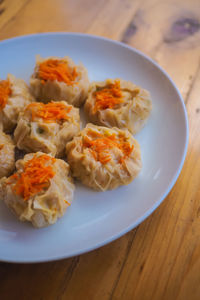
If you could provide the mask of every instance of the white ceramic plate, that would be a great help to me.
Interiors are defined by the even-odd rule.
[[[61,57],[67,55],[71,56],[75,62],[81,61],[88,69],[90,80],[101,80],[119,77],[133,82],[145,88],[151,92],[153,103],[153,110],[150,118],[146,126],[136,137],[141,146],[142,154],[143,168],[140,174],[130,185],[121,187],[113,191],[101,192],[96,192],[80,184],[76,186],[75,197],[73,203],[64,216],[54,225],[40,230],[32,228],[30,224],[19,222],[8,210],[1,201],[0,206],[0,260],[11,262],[40,262],[65,258],[86,252],[106,244],[121,236],[136,226],[154,211],[170,191],[179,175],[185,158],[188,139],[188,125],[186,112],[181,95],[168,75],[153,61],[138,51],[123,44],[103,38],[88,35],[67,33],[49,33],[20,37],[0,42],[0,78],[5,80],[7,73],[11,73],[28,81],[33,70],[35,62],[35,55],[39,54],[44,57],[53,55]]]

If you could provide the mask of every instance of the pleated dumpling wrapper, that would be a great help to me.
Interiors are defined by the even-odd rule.
[[[28,87],[25,82],[21,79],[16,78],[14,75],[8,74],[7,79],[5,80],[0,81],[0,128],[4,131],[8,133],[12,132],[12,131],[16,125],[18,120],[19,113],[22,112],[27,105],[34,100],[34,99],[30,92]]]
[[[80,180],[84,184],[96,190],[103,191],[116,188],[121,185],[127,185],[137,176],[142,166],[140,148],[138,143],[129,132],[128,130],[121,130],[115,127],[111,129],[104,127],[97,126],[89,123],[80,133],[73,138],[73,140],[66,145],[67,160],[70,166],[73,176]]]
[[[57,221],[58,218],[62,217],[68,207],[71,203],[73,198],[74,188],[73,181],[69,174],[69,165],[62,160],[54,158],[51,156],[38,151],[37,153],[29,154],[25,155],[24,159],[18,160],[16,163],[16,172],[11,176],[7,178],[5,177],[0,180],[0,195],[6,204],[17,217],[21,221],[30,221],[34,226],[39,228],[53,224]]]
[[[132,82],[119,79],[114,80],[110,79],[102,82],[93,82],[90,86],[88,97],[85,103],[85,111],[90,122],[95,124],[104,126],[112,128],[113,127],[117,127],[121,129],[127,129],[133,134],[135,134],[141,130],[145,124],[149,116],[152,109],[152,103],[151,98],[149,92],[134,84]]]
[[[5,176],[9,176],[13,171],[15,167],[15,148],[14,144],[10,135],[7,135],[0,130],[0,178]]]
[[[62,58],[54,57],[42,58],[38,55],[36,58],[36,65],[33,73],[30,79],[30,84],[32,92],[36,99],[46,103],[53,99],[56,101],[61,101],[63,100],[79,108],[84,102],[87,96],[89,84],[88,73],[86,68],[82,64],[76,65],[70,57],[66,56]]]
[[[55,102],[51,102],[46,104],[38,102],[34,102],[28,105],[20,116],[19,121],[14,133],[14,137],[16,144],[19,149],[24,150],[28,152],[34,152],[41,151],[50,154],[54,156],[61,157],[64,155],[65,147],[66,143],[72,139],[75,134],[79,132],[80,128],[80,122],[79,109],[72,106],[63,101],[59,102]]]

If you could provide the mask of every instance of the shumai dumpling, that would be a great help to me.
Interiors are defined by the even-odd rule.
[[[89,83],[88,75],[87,70],[82,64],[76,65],[71,58],[66,56],[62,58],[54,57],[49,57],[45,59],[41,58],[40,56],[36,56],[36,64],[34,72],[30,80],[30,84],[33,95],[40,101],[47,102],[53,99],[56,101],[60,101],[63,100],[75,106],[80,107],[86,99],[88,91]]]
[[[67,160],[71,168],[72,176],[73,176],[82,181],[82,183],[92,188],[100,191],[104,191],[109,189],[113,189],[121,185],[127,185],[135,178],[141,169],[142,165],[141,160],[140,147],[138,143],[128,131],[129,130],[121,130],[115,127],[111,129],[104,127],[97,126],[89,123],[78,135],[73,138],[73,140],[66,145]]]
[[[117,79],[115,80],[109,79],[102,82],[93,82],[90,87],[88,97],[85,103],[85,111],[90,122],[99,125],[105,126],[111,128],[115,126],[121,129],[128,129],[132,134],[136,134],[145,124],[150,114],[152,108],[152,104],[149,92],[139,87],[132,83],[133,82]]]
[[[17,79],[14,75],[8,74],[7,79],[5,80],[0,81],[0,126],[3,131],[7,132],[11,132],[14,128],[17,123],[18,117],[20,112],[23,111],[24,107],[29,104],[33,100],[33,96],[30,94],[29,89],[25,82],[21,79]]]
[[[16,144],[19,149],[24,150],[28,152],[34,152],[41,151],[45,153],[48,153],[54,156],[60,157],[64,154],[65,148],[66,143],[71,140],[74,135],[79,132],[80,128],[80,120],[79,109],[72,106],[63,101],[59,102],[51,102],[46,104],[38,102],[33,102],[27,106],[23,113],[21,114],[19,119],[18,124],[14,132],[14,137]]]
[[[15,147],[12,140],[10,136],[0,131],[0,178],[5,176],[9,176],[13,171],[15,167],[15,153],[14,149]]]
[[[24,159],[18,160],[16,163],[16,167],[17,171],[11,176],[7,178],[5,177],[1,179],[0,185],[1,196],[8,207],[18,217],[20,221],[30,221],[34,226],[39,228],[50,225],[56,222],[59,217],[62,217],[73,198],[74,186],[72,179],[69,175],[69,165],[62,160],[54,158],[41,152],[34,153],[25,155]]]

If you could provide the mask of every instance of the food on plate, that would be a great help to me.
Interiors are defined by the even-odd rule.
[[[31,76],[30,83],[33,95],[40,101],[47,102],[53,99],[56,101],[67,101],[68,103],[78,107],[82,105],[86,98],[88,92],[89,82],[87,70],[82,64],[76,65],[71,58],[66,56],[62,58],[54,57],[42,58],[38,55],[36,58],[36,64],[33,75]]]
[[[147,120],[150,114],[152,108],[152,104],[149,92],[132,83],[132,82],[119,79],[114,80],[110,79],[105,80],[107,81],[97,82],[93,82],[90,87],[88,97],[85,103],[84,108],[90,122],[99,125],[110,127],[110,128],[115,126],[121,129],[128,129],[131,133],[135,134],[143,127]]]
[[[14,149],[15,147],[13,142],[10,136],[8,135],[7,135],[1,131],[0,132],[0,178],[5,176],[9,176],[13,171],[15,166],[15,153]]]
[[[72,139],[75,134],[79,132],[80,128],[80,122],[79,109],[72,106],[68,104],[64,101],[58,102],[53,102],[53,101],[46,104],[39,102],[33,102],[28,105],[20,116],[17,127],[14,132],[14,137],[17,147],[24,150],[28,152],[34,152],[41,151],[45,153],[49,153],[54,156],[60,157],[64,154],[65,148],[66,143]]]
[[[15,214],[21,221],[30,221],[34,226],[39,228],[50,225],[56,222],[59,217],[62,217],[67,208],[70,204],[73,198],[74,186],[72,179],[69,175],[69,165],[62,160],[54,158],[51,156],[40,152],[25,155],[24,159],[18,160],[16,163],[16,172],[11,176],[7,178],[3,177],[0,182],[0,194],[6,204]]]
[[[138,143],[129,132],[128,130],[121,130],[115,127],[111,129],[106,127],[102,127],[91,124],[88,124],[80,133],[73,138],[73,140],[66,145],[67,160],[71,168],[72,175],[83,182],[83,184],[100,191],[104,191],[109,189],[113,189],[121,185],[127,185],[137,176],[142,167],[141,158],[140,147]]]
[[[25,82],[21,79],[16,78],[14,75],[8,74],[7,79],[5,80],[1,80],[0,83],[0,127],[3,131],[7,132],[11,132],[14,128],[17,123],[18,117],[20,112],[23,111],[24,107],[32,101],[33,101],[33,96],[30,94],[29,89]]]

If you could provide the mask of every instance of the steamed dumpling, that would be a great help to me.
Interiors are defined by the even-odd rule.
[[[115,126],[121,129],[128,129],[131,133],[136,134],[143,127],[147,120],[150,114],[152,108],[152,104],[149,92],[137,86],[129,81],[121,80],[119,79],[115,80],[109,79],[102,82],[93,82],[90,87],[88,97],[85,104],[85,111],[90,122],[99,125],[106,126],[111,128]]]
[[[16,173],[7,178],[5,177],[0,180],[0,191],[1,197],[14,214],[18,217],[20,221],[30,221],[34,226],[39,228],[50,225],[56,222],[58,218],[62,217],[73,198],[74,186],[72,179],[69,175],[69,165],[62,160],[54,158],[41,152],[37,152],[37,153],[25,155],[24,159],[18,160],[16,163]]]
[[[8,74],[7,79],[8,80],[4,80],[0,81],[0,127],[3,131],[7,132],[11,132],[14,128],[16,126],[19,114],[19,113],[23,111],[25,106],[29,104],[33,100],[33,96],[30,94],[29,89],[25,82],[21,79],[17,79],[14,75]]]
[[[66,148],[67,160],[71,168],[72,174],[74,177],[82,181],[82,183],[92,188],[100,191],[104,191],[109,189],[113,189],[121,185],[127,185],[137,176],[142,166],[141,160],[140,147],[138,143],[128,131],[118,129],[116,127],[111,129],[104,127],[96,126],[92,124],[88,124],[79,134],[74,137],[72,141],[67,144]]]
[[[53,99],[56,101],[61,101],[63,100],[73,105],[78,107],[82,105],[86,98],[88,92],[89,82],[87,70],[82,64],[76,65],[71,58],[66,56],[62,58],[54,57],[42,58],[38,55],[36,58],[36,64],[34,72],[30,80],[30,84],[33,95],[40,101],[45,102],[45,103]]]
[[[14,133],[14,137],[16,144],[19,149],[24,150],[28,152],[35,152],[40,151],[51,154],[54,156],[60,157],[64,155],[65,146],[67,142],[71,140],[75,134],[79,132],[80,128],[80,122],[79,109],[72,106],[63,101],[59,102],[51,102],[47,104],[36,102],[34,102],[27,106],[24,112],[20,116],[19,121]]]

